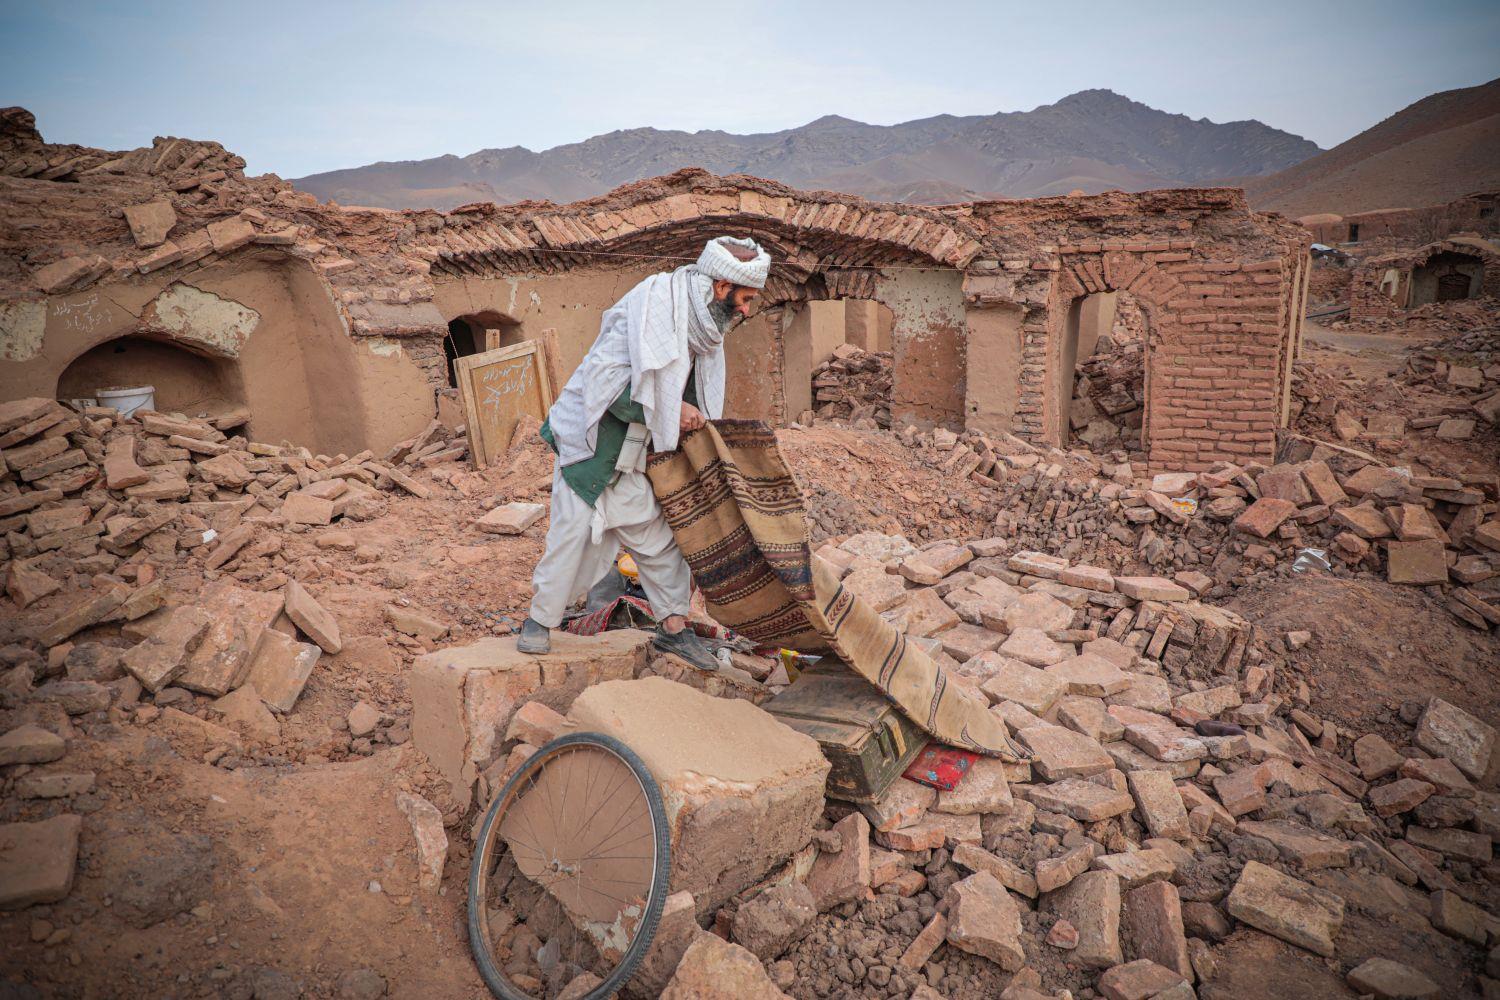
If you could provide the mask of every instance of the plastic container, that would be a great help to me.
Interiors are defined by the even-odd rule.
[[[113,387],[95,390],[99,405],[113,408],[119,411],[122,418],[128,417],[140,409],[155,410],[154,386],[147,385],[134,387]]]

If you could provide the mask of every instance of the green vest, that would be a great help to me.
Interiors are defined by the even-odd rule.
[[[625,440],[629,424],[646,422],[643,408],[631,400],[630,389],[628,385],[600,418],[597,434],[596,449],[594,456],[561,468],[563,479],[572,490],[590,506],[594,506],[599,496],[610,483]],[[684,390],[683,400],[696,407],[695,371],[690,370]],[[541,427],[540,436],[556,454],[557,448],[550,425],[550,417]]]

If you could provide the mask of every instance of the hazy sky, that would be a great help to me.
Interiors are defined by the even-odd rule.
[[[0,0],[0,103],[27,106],[49,140],[118,149],[147,145],[155,134],[217,140],[247,158],[250,171],[294,176],[346,166],[518,145],[541,149],[632,126],[774,132],[831,113],[882,125],[933,115],[1028,110],[1082,89],[1105,87],[1157,108],[1220,122],[1254,118],[1330,147],[1431,92],[1478,84],[1500,76],[1500,4],[1494,0],[1406,2],[1379,0],[1211,0],[1018,3],[866,2],[651,3],[489,2],[153,2],[53,4]]]

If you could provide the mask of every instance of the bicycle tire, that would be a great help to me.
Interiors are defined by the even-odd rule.
[[[494,963],[486,933],[485,903],[482,884],[490,854],[485,848],[491,841],[493,828],[516,787],[564,747],[581,744],[601,748],[615,755],[634,775],[645,794],[655,836],[655,860],[650,896],[642,915],[640,929],[613,972],[585,996],[582,1000],[607,1000],[631,978],[652,944],[665,904],[671,865],[671,852],[665,810],[659,786],[637,754],[619,739],[602,733],[582,732],[568,734],[548,742],[521,766],[494,798],[481,829],[471,867],[467,908],[470,943],[479,972],[493,995],[501,1000],[536,1000],[534,996],[511,987],[502,970]]]

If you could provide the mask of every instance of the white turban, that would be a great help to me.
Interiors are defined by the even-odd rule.
[[[762,290],[766,282],[771,261],[770,255],[753,240],[727,237],[707,241],[695,267],[699,273],[716,280],[726,280],[738,285]],[[740,261],[724,244],[733,245],[754,252],[756,256],[750,261]]]

